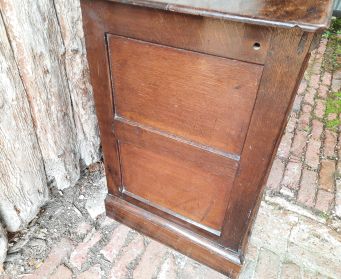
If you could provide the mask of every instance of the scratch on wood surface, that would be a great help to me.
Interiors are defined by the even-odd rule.
[[[305,47],[305,45],[307,41],[308,36],[306,32],[305,31],[302,35],[298,45],[297,52],[299,54],[300,54],[304,51]]]

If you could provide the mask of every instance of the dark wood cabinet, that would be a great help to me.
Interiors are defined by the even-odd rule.
[[[311,52],[317,43],[322,30],[328,25],[332,4],[331,0],[289,1],[191,1],[187,0],[169,1],[97,1],[83,0],[81,3],[89,64],[100,128],[109,192],[106,202],[108,215],[140,231],[221,272],[235,277],[240,269],[249,232],[258,208],[264,185],[294,97]]]

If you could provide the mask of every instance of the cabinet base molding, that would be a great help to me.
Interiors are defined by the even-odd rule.
[[[236,278],[240,271],[242,263],[240,255],[222,247],[209,240],[194,233],[172,222],[147,211],[128,202],[118,197],[108,194],[105,202],[107,215],[112,218],[172,248],[216,270],[233,278]]]

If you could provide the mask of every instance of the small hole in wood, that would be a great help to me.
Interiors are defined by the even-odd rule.
[[[262,47],[261,46],[259,42],[256,42],[256,44],[255,42],[253,46],[254,50],[258,50]]]

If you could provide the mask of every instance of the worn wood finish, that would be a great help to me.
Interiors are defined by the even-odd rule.
[[[297,26],[304,31],[317,31],[326,28],[329,24],[332,13],[333,0],[288,0],[284,1],[272,0],[255,0],[251,1],[239,0],[216,1],[208,0],[128,0],[111,0],[111,1],[154,8],[171,11],[224,19],[234,21],[285,28],[292,28]]]
[[[109,33],[142,40],[167,46],[172,46],[177,48],[190,50],[254,63],[263,64],[265,60],[271,34],[269,28],[250,25],[235,22],[231,22],[208,18],[181,14],[114,3],[102,0],[96,1],[92,1],[84,0],[81,5],[88,7],[85,11],[84,19],[95,22],[103,28]],[[254,49],[254,43],[259,43],[260,48]],[[243,44],[239,43],[243,40]]]
[[[110,216],[234,278],[239,271],[249,232],[253,223],[268,172],[301,77],[316,37],[315,33],[304,30],[320,29],[318,20],[302,19],[302,24],[310,24],[310,28],[279,28],[254,26],[198,16],[186,15],[131,5],[118,4],[113,1],[84,1],[82,3],[86,39],[100,125],[110,193],[107,199],[107,211]],[[134,1],[139,5],[163,8],[154,1]],[[328,7],[315,6],[322,11],[319,15],[323,19],[323,12],[328,13]],[[273,20],[279,24],[277,14],[273,14]],[[213,26],[225,27],[213,31]],[[258,1],[247,1],[250,5]],[[201,41],[195,38],[203,35]],[[300,19],[300,11],[295,15]],[[229,32],[222,32],[226,27]]]
[[[137,124],[119,117],[115,117],[114,126],[115,135],[121,142],[129,143],[148,149],[152,150],[157,153],[163,154],[168,157],[168,153],[180,160],[187,160],[194,164],[197,168],[204,168],[217,175],[226,174],[232,179],[234,176],[234,171],[238,166],[239,157],[231,157],[226,154],[216,153],[214,149],[208,149],[203,146],[199,145],[190,144],[186,141],[182,141],[178,138],[167,137],[164,134]]]
[[[95,103],[101,138],[102,147],[104,155],[105,169],[107,177],[108,192],[112,194],[119,194],[119,190],[121,182],[121,175],[118,150],[118,144],[112,132],[114,112],[113,102],[111,88],[111,83],[106,41],[105,34],[107,31],[107,27],[100,15],[90,8],[86,8],[87,4],[91,6],[96,3],[91,1],[87,2],[83,1],[81,3],[83,18],[84,32],[91,79],[94,92],[94,97]],[[92,15],[96,20],[91,20]]]
[[[198,168],[191,161],[175,158],[170,154],[167,156],[129,144],[120,144],[120,150],[122,165],[122,183],[125,190],[160,207],[165,208],[190,219],[199,224],[213,229],[219,233],[222,227],[228,198],[233,182],[234,175],[229,177],[230,170],[218,175],[209,171],[204,168]],[[226,167],[226,163],[222,166]]]
[[[108,195],[106,202],[106,209],[109,216],[132,227],[153,238],[161,242],[166,244],[188,256],[213,268],[224,274],[229,274],[232,278],[236,278],[241,268],[241,263],[238,254],[229,251],[216,243],[190,231],[154,214],[133,205],[115,196]]]
[[[264,178],[270,166],[272,155],[276,153],[275,147],[287,120],[286,116],[296,92],[294,90],[299,80],[301,68],[305,66],[306,59],[313,37],[313,33],[306,34],[299,29],[295,29],[290,32],[283,30],[279,30],[274,33],[271,46],[265,66],[264,71],[247,137],[241,157],[240,167],[235,181],[234,188],[228,208],[223,236],[221,243],[227,245],[235,250],[240,250],[242,243],[246,236],[247,227],[252,223],[251,218],[253,210],[257,210],[256,202],[261,193],[265,183]]]
[[[116,114],[128,119],[189,140],[194,142],[215,148],[221,151],[239,155],[242,148],[254,103],[262,70],[262,66],[196,53],[130,39],[109,35],[108,40],[112,73],[115,109]]]

